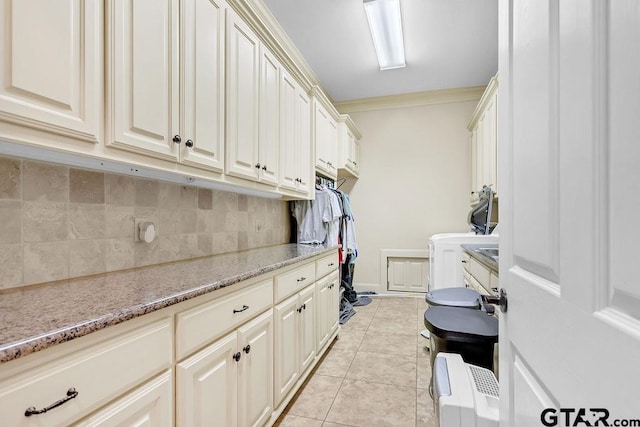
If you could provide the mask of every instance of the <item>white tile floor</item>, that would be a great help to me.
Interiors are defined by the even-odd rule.
[[[428,342],[418,334],[424,329],[423,316],[427,307],[423,298],[401,297],[375,297],[370,305],[355,308],[357,313],[342,327],[339,340],[335,341],[309,377],[305,385],[297,394],[278,421],[275,426],[298,426],[313,427],[350,426],[377,427],[392,426],[435,427],[433,404],[428,392],[428,385],[431,374],[428,347]]]

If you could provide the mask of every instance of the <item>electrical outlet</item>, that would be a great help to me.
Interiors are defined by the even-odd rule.
[[[147,219],[143,218],[134,218],[134,242],[142,242],[151,243],[155,238],[157,234],[157,231],[154,223]]]

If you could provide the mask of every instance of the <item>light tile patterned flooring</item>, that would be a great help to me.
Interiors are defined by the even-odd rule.
[[[334,342],[277,422],[275,426],[333,427],[346,426],[381,427],[388,426],[435,427],[433,404],[428,392],[428,386],[431,375],[428,342],[419,335],[424,328],[423,316],[427,306],[423,298],[403,297],[374,297],[372,303],[366,306],[355,307],[356,313],[342,328],[339,339]]]

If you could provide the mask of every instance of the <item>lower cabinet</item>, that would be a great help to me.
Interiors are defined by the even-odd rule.
[[[180,363],[176,367],[176,424],[187,426],[258,426],[264,424],[273,411],[273,315],[271,309]]]
[[[317,334],[318,348],[324,347],[327,343],[329,339],[338,327],[339,323],[339,282],[338,271],[335,272],[320,280],[316,283],[317,303]]]
[[[122,324],[70,342],[0,365],[0,425],[14,427],[88,425],[113,425],[109,420],[147,419],[160,421],[157,416],[167,414],[171,420],[172,397],[166,402],[159,397],[139,395],[150,394],[163,395],[167,386],[171,392],[171,376],[145,391],[136,388],[162,373],[166,373],[172,366],[173,348],[172,338],[173,328],[169,317],[148,323],[147,319],[135,319],[128,325]],[[96,421],[77,423],[96,411],[101,411]],[[106,404],[108,409],[102,411]]]
[[[173,425],[173,402],[172,371],[168,371],[150,382],[131,392],[92,416],[88,419],[78,423],[74,426],[93,427],[122,426],[134,426],[169,427]]]
[[[274,355],[275,359],[274,370],[274,407],[278,405],[296,383],[300,376],[313,361],[316,354],[315,323],[316,310],[315,291],[315,285],[311,284],[292,296],[274,306],[274,324],[275,334]]]
[[[339,316],[339,279],[336,254],[332,254],[300,263],[238,285],[238,290],[228,290],[187,301],[25,357],[0,365],[0,426],[87,426],[142,425],[158,427],[173,426],[260,426],[273,424],[306,377],[328,347],[329,339],[337,333]],[[25,416],[25,411],[34,412],[34,416]]]

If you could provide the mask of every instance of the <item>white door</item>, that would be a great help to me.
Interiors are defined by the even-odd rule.
[[[180,363],[176,365],[176,426],[237,426],[237,380],[239,359],[237,355],[237,332],[233,332]]]
[[[279,151],[280,145],[279,124],[280,116],[279,105],[280,65],[278,61],[265,45],[260,45],[260,75],[259,98],[260,102],[259,123],[259,145],[260,181],[277,187],[279,179]]]
[[[258,181],[260,171],[258,145],[259,131],[258,115],[259,111],[259,40],[250,28],[229,8],[227,14],[227,44],[226,63],[227,67],[226,128],[226,155],[227,161],[226,168],[227,174]]]
[[[185,0],[181,2],[182,17],[181,38],[181,62],[184,71],[181,75],[182,101],[182,126],[181,162],[222,173],[224,169],[224,136],[225,28],[225,14],[228,6],[224,0]]]
[[[2,25],[0,42],[0,119],[92,142],[101,141],[102,114],[103,46],[102,2],[93,2],[33,0],[29,1],[11,0],[1,0],[0,5],[0,21]]]
[[[313,167],[311,135],[311,110],[310,99],[306,92],[299,85],[297,89],[296,104],[296,157],[298,164],[298,174],[297,172],[298,183],[297,190],[307,196],[311,192],[313,179],[315,172]]]
[[[179,135],[178,68],[178,0],[117,0],[107,3],[107,32],[108,36],[107,109],[110,133],[106,140],[107,145],[162,158],[177,160],[179,146],[173,140],[175,135]]]
[[[299,318],[300,314],[297,310],[299,306],[298,301],[298,293],[274,306],[274,408],[278,405],[297,381],[300,375],[299,366],[299,329],[300,325]]]
[[[270,416],[273,409],[273,314],[271,309],[239,328],[238,333],[238,348],[241,353],[238,376],[238,426],[262,426]]]
[[[300,348],[299,346],[300,356],[300,373],[304,372],[314,359],[316,352],[316,312],[315,285],[311,284],[299,293],[300,323],[299,336]]]
[[[280,148],[280,187],[294,190],[297,188],[298,178],[297,174],[298,170],[298,160],[296,154],[296,144],[301,143],[296,138],[296,107],[297,85],[294,79],[283,69],[280,74],[280,139],[281,143]]]
[[[640,9],[637,0],[596,1],[566,0],[555,2],[500,0],[499,118],[500,198],[500,285],[508,292],[508,309],[500,324],[500,350],[501,426],[598,425],[634,425],[623,420],[640,418],[638,387],[640,380],[640,286],[637,280],[639,230],[640,154]],[[609,413],[608,424],[594,422]]]

